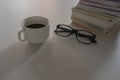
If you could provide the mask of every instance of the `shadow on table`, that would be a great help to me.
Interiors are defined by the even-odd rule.
[[[19,42],[15,44],[10,46],[2,51],[0,53],[0,78],[5,76],[11,71],[16,68],[20,65],[22,64],[33,55],[37,54],[36,53],[40,48],[40,46],[41,48],[43,44],[38,45],[34,45],[23,42]]]
[[[119,35],[117,34],[113,36],[110,36],[107,38],[106,39],[104,38],[99,41],[98,44],[85,45],[78,42],[74,38],[70,37],[71,38],[65,38],[57,36],[55,36],[49,40],[48,44],[43,49],[39,51],[36,57],[35,56],[31,62],[33,66],[34,64],[35,69],[38,69],[35,71],[39,71],[41,74],[43,78],[51,80],[79,80],[77,79],[86,80],[92,80],[93,76],[95,76],[97,73],[101,68],[102,67],[112,59],[114,55],[118,54],[116,51],[119,45],[118,46],[119,40]]]
[[[93,78],[97,75],[97,71],[99,71],[104,65],[110,61],[113,56],[117,54],[116,49],[117,51],[119,40],[119,35],[112,36],[107,38],[108,39],[101,39],[98,44],[86,45],[79,43],[78,41],[71,37],[69,38],[65,38],[59,37],[54,35],[54,36],[49,38],[47,42],[39,49],[38,45],[36,48],[32,45],[30,46],[27,44],[23,45],[23,43],[17,43],[11,50],[10,48],[10,52],[12,55],[9,54],[9,48],[7,51],[8,58],[4,57],[4,55],[0,56],[1,58],[5,58],[0,60],[0,65],[2,65],[2,66],[1,70],[2,75],[5,74],[12,69],[26,61],[26,63],[21,66],[17,69],[13,70],[11,74],[4,79],[2,80],[11,80],[15,79],[17,80],[21,80],[21,77],[26,80],[34,80],[32,79],[40,80],[40,78],[44,80],[96,80]],[[32,55],[36,52],[37,52],[33,57]],[[28,58],[31,56],[32,56],[32,58]],[[2,72],[6,71],[3,74]],[[25,60],[28,59],[27,61]]]

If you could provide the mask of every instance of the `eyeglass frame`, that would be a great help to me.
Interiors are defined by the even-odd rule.
[[[64,37],[68,37],[73,34],[76,34],[76,39],[80,42],[85,44],[88,45],[92,43],[97,43],[96,39],[95,41],[96,35],[91,32],[90,32],[86,30],[79,30],[75,29],[68,25],[64,24],[59,24],[56,26],[56,30],[53,31],[59,36]],[[89,39],[91,41],[88,43],[84,42],[79,40],[78,37],[78,32],[81,31],[87,32],[92,35],[92,36],[84,34],[81,35],[80,33],[81,37],[85,37]],[[63,30],[67,30],[70,34],[66,36],[64,36],[57,34],[58,31],[57,30],[58,28],[62,28]],[[72,30],[65,29],[67,28],[59,27],[61,26],[65,26],[70,28]]]

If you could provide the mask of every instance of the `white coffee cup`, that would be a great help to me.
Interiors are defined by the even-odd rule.
[[[21,25],[22,27],[22,31],[21,29],[18,33],[18,37],[20,41],[26,41],[26,39],[29,43],[34,44],[39,44],[45,42],[49,36],[49,20],[47,18],[39,16],[31,16],[33,17],[29,17],[25,19],[24,19]],[[32,25],[34,24],[41,24],[45,25],[37,28],[33,28],[36,26],[34,26],[31,28],[27,26]],[[24,34],[24,38],[22,38],[22,34],[21,36],[22,32]]]

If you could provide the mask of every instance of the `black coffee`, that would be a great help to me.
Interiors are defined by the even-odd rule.
[[[35,29],[45,27],[45,25],[43,24],[30,24],[32,25],[28,25],[27,28],[30,28]]]

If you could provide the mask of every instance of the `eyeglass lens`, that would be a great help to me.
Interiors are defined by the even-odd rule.
[[[58,35],[66,37],[67,36],[71,34],[72,29],[70,27],[64,26],[57,26],[57,33]]]

